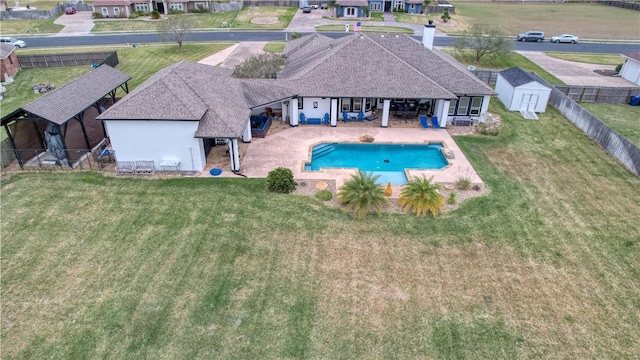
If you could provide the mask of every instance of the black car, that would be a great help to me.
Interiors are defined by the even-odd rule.
[[[326,2],[322,2],[324,3],[321,3],[320,8],[323,9],[327,9],[328,7],[327,3]]]

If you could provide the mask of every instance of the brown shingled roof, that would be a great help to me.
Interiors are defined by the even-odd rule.
[[[640,61],[640,51],[636,52],[633,52],[624,54],[624,56],[635,60]]]
[[[77,79],[65,85],[22,107],[22,109],[36,115],[55,123],[61,125],[98,101],[111,91],[131,79],[130,76],[107,65],[102,65],[97,68],[81,76]]]

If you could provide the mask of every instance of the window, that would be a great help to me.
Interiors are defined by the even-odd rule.
[[[457,115],[467,115],[468,111],[470,98],[465,96],[461,97],[460,97],[458,106]]]
[[[109,15],[108,9],[106,8],[101,8],[102,15],[105,17],[108,17]]]
[[[376,99],[374,98],[369,98],[365,99],[365,110],[368,111],[372,111],[370,110],[376,106]]]
[[[298,99],[298,109],[303,109],[303,99],[304,98],[300,97]]]
[[[12,54],[11,54],[7,57],[8,59],[10,64],[13,65]]]
[[[135,5],[135,10],[138,11],[148,12],[149,11],[149,7],[148,4],[144,3],[138,3],[136,4]]]
[[[370,4],[370,11],[382,11],[382,3],[376,2]]]
[[[356,16],[356,8],[354,7],[348,7],[346,8],[345,9],[345,15],[343,16],[352,16],[352,17]]]
[[[183,4],[181,3],[170,3],[169,6],[170,9],[173,10],[180,11],[184,11],[183,8]]]
[[[341,98],[341,107],[342,111],[351,111],[351,98]]]
[[[353,110],[354,112],[358,112],[362,110],[362,98],[354,98],[353,101]]]
[[[479,115],[480,113],[481,107],[483,100],[483,98],[481,97],[473,97],[471,102],[471,106],[469,114],[472,115]]]
[[[448,115],[453,116],[451,115],[455,115],[455,111],[457,104],[457,100],[452,100],[451,99],[449,108],[448,113]]]
[[[114,14],[115,16],[119,16],[120,14],[120,8],[116,7],[112,10],[114,10]]]

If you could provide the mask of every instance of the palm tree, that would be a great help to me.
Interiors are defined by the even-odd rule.
[[[442,185],[432,183],[433,177],[428,179],[424,177],[413,177],[402,189],[398,202],[405,212],[414,212],[417,217],[424,215],[425,217],[429,212],[435,217],[441,212],[445,204],[445,199],[438,191],[443,188]]]
[[[342,187],[338,190],[338,202],[345,206],[346,210],[354,213],[358,219],[362,219],[366,217],[369,212],[374,211],[380,214],[384,206],[388,204],[388,200],[385,196],[384,187],[376,182],[380,175],[375,176],[371,173],[366,173],[359,170],[358,174],[352,176],[351,180],[346,181]]]

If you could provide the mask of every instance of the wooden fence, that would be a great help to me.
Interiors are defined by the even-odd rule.
[[[631,95],[640,95],[640,87],[626,87],[622,88],[618,87],[582,86],[574,85],[554,85],[555,88],[575,101],[580,102],[607,103],[628,103]]]
[[[104,64],[114,67],[118,64],[117,52],[112,51],[110,52],[89,52],[77,53],[55,54],[27,55],[18,55],[18,60],[22,68],[26,69],[33,68],[60,67],[65,66],[90,65],[97,64],[99,65]]]
[[[0,11],[0,20],[18,20],[41,19],[55,18],[62,13],[66,7],[74,7],[78,11],[92,11],[92,7],[91,4],[77,3],[78,4],[64,3],[57,3],[59,4],[48,10],[42,9],[33,9],[16,11],[10,10],[12,6],[8,6],[8,10]],[[23,4],[27,4],[26,0]],[[9,0],[10,3],[14,1]]]
[[[553,106],[564,116],[593,140],[600,145],[623,164],[636,175],[640,175],[640,148],[624,137],[610,128],[598,118],[586,110],[568,96],[562,93],[559,89],[553,88],[548,102]]]

